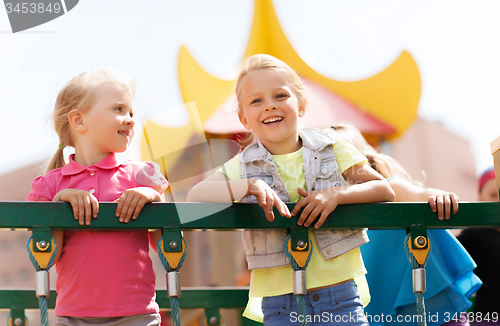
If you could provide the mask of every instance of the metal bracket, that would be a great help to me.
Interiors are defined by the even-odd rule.
[[[164,251],[167,252],[182,252],[182,237],[181,230],[178,228],[168,227],[164,227],[163,230],[163,241]]]
[[[50,252],[52,251],[52,247],[51,242],[52,242],[51,229],[45,226],[34,226],[32,230],[33,240],[33,251],[36,252]]]
[[[422,224],[417,224],[419,225],[411,225],[411,241],[412,249],[427,249],[429,245],[426,226]]]
[[[12,308],[11,311],[9,321],[9,326],[25,326],[27,325],[26,321],[25,310],[21,308]]]
[[[221,319],[220,318],[219,309],[217,308],[206,308],[205,311],[206,321],[206,325],[212,325],[216,326],[217,325],[221,325],[220,321]]]
[[[292,251],[308,251],[309,249],[309,244],[308,229],[305,227],[301,226],[291,227],[291,245]]]

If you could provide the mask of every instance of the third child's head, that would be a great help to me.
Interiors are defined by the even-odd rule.
[[[238,113],[241,123],[249,130],[253,131],[262,143],[273,154],[283,154],[295,151],[300,148],[300,141],[298,137],[298,120],[305,112],[307,99],[305,85],[295,71],[283,62],[269,55],[257,54],[246,59],[237,81],[236,88],[236,93],[238,104]]]
[[[332,135],[340,138],[348,142],[356,148],[361,154],[365,156],[369,156],[373,155],[378,152],[366,141],[360,130],[353,125],[348,123],[340,123],[336,125],[329,128],[324,129],[324,131]]]
[[[496,202],[500,201],[499,200],[499,194],[495,178],[495,172],[493,167],[490,167],[481,174],[478,181],[478,201]]]
[[[351,124],[345,123],[340,123],[333,127],[325,129],[326,132],[335,137],[345,140],[355,147],[362,155],[366,157],[371,167],[378,172],[385,178],[396,177],[410,181],[415,184],[421,185],[419,182],[413,181],[411,177],[405,169],[393,158],[387,155],[380,153],[367,142],[360,130]]]
[[[122,152],[126,150],[133,136],[133,109],[132,105],[135,93],[135,81],[129,76],[119,71],[101,68],[84,72],[69,81],[58,94],[53,115],[54,126],[59,138],[60,146],[53,160],[49,165],[48,170],[65,165],[62,150],[65,146],[71,146],[75,148],[76,155],[83,150],[87,156],[89,152],[96,157],[103,156],[112,152]]]

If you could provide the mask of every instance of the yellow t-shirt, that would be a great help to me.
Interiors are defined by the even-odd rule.
[[[308,232],[313,245],[312,256],[306,271],[306,280],[308,288],[321,287],[355,278],[363,301],[366,305],[369,300],[365,276],[366,270],[364,266],[359,247],[325,262],[319,251],[313,231]],[[276,296],[293,292],[293,270],[291,265],[277,267],[252,270],[249,296],[250,300],[243,316],[262,322],[262,315],[259,307],[255,312],[251,307],[257,308],[262,297]],[[298,202],[302,197],[297,193],[296,187],[306,188],[303,166],[302,148],[295,152],[282,155],[273,155],[279,174],[287,189],[290,197],[290,202]],[[337,144],[333,146],[341,174],[352,165],[366,162],[366,158],[359,153],[351,144],[339,139],[335,139]],[[225,173],[230,180],[240,179],[240,163],[238,157],[234,157],[216,172]],[[285,218],[278,215],[274,218]]]

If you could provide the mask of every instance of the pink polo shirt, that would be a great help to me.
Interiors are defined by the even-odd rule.
[[[149,255],[148,231],[90,231],[64,231],[64,244],[61,257],[56,266],[58,275],[56,289],[58,294],[55,311],[56,316],[87,317],[118,317],[154,313],[160,311],[155,299],[155,275]],[[73,161],[74,155],[70,156],[68,164],[62,168],[53,170],[35,179],[32,183],[32,189],[26,201],[50,201],[61,190],[71,188],[89,191],[101,202],[111,202],[119,198],[124,191],[131,188],[147,186],[155,189],[161,193],[167,188],[168,184],[156,163],[148,162],[131,162],[119,163],[113,153],[93,166],[83,166]]]

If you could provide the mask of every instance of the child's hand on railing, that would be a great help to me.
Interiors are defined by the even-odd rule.
[[[247,196],[252,195],[256,197],[257,202],[264,210],[266,218],[269,222],[274,220],[273,206],[275,206],[278,210],[281,215],[287,217],[291,217],[290,211],[283,201],[279,197],[276,192],[271,189],[267,183],[259,179],[248,179],[248,189]]]
[[[306,191],[299,187],[297,190],[300,196],[304,197],[297,203],[292,211],[292,216],[295,216],[303,207],[304,209],[297,222],[298,225],[303,225],[307,227],[320,215],[318,222],[314,225],[317,229],[323,224],[331,212],[339,205],[337,193],[335,189],[331,188],[315,191]]]
[[[135,220],[139,214],[144,205],[151,202],[158,202],[162,201],[161,195],[155,190],[151,188],[147,187],[138,187],[126,190],[117,201],[118,203],[116,213],[115,212],[116,217],[119,217],[119,221],[122,222],[128,223],[131,218]]]
[[[90,225],[91,217],[96,218],[98,213],[99,203],[94,195],[87,191],[76,189],[67,188],[67,189],[62,190],[55,195],[52,201],[56,202],[61,201],[69,202],[72,206],[75,220],[78,220],[80,225]]]
[[[451,213],[456,214],[458,211],[458,207],[459,197],[455,193],[447,192],[443,192],[438,194],[429,196],[428,201],[433,212],[438,212],[438,219],[441,220],[446,219],[446,220],[450,219]]]

